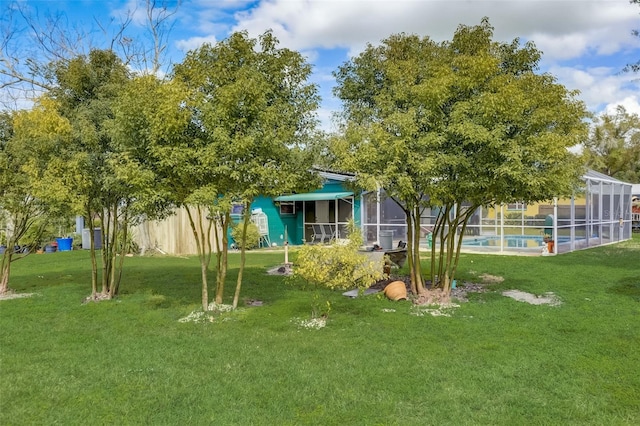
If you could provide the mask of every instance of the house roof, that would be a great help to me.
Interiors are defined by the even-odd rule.
[[[313,201],[334,200],[347,198],[351,197],[355,193],[348,191],[341,192],[316,192],[296,194],[280,196],[275,198],[275,201],[283,202],[302,201]]]
[[[583,176],[583,178],[587,179],[603,181],[607,182],[623,184],[628,185],[632,185],[628,183],[609,176],[591,169],[588,169],[586,173]]]
[[[322,170],[317,170],[318,175],[327,180],[342,181],[340,182],[349,181],[353,181],[356,175],[343,173],[326,171]]]

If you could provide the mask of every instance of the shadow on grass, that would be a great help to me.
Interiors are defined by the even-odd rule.
[[[198,304],[201,299],[201,277],[199,259],[192,257],[133,257],[125,259],[120,288],[120,296],[143,294],[149,295],[150,307],[165,308],[175,304]],[[18,292],[31,292],[40,289],[70,284],[79,289],[85,289],[88,296],[91,290],[90,258],[88,252],[72,252],[30,256],[13,264],[10,287]],[[269,276],[264,265],[245,267],[241,295],[241,299],[250,298],[270,299],[280,297],[291,288],[284,283],[284,276]],[[224,303],[231,303],[235,289],[239,267],[231,262],[225,284],[225,296]],[[216,285],[216,270],[210,270],[208,276],[210,300],[214,297]],[[265,264],[275,263],[276,258],[265,257]]]
[[[627,277],[620,280],[619,279],[619,283],[609,288],[607,292],[620,295],[629,296],[634,300],[640,302],[640,278],[636,277]]]

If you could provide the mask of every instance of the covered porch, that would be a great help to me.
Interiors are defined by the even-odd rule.
[[[316,192],[286,195],[277,197],[273,200],[279,204],[281,212],[289,212],[301,216],[302,228],[301,241],[308,243],[326,243],[334,239],[346,238],[347,232],[347,224],[350,219],[356,217],[356,199],[352,191],[337,191],[335,192]]]

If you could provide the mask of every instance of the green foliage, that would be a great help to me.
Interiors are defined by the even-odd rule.
[[[523,217],[523,213],[521,212],[506,212],[504,218],[504,224],[507,225],[520,225],[522,222]]]
[[[247,225],[246,234],[244,239],[246,242],[245,249],[253,249],[258,248],[259,244],[260,236],[259,229],[257,225],[251,222]],[[243,224],[242,222],[235,224],[231,227],[231,236],[234,240],[235,244],[238,248],[242,248],[243,234]]]
[[[313,158],[305,148],[315,133],[316,120],[315,115],[319,100],[316,85],[307,82],[312,69],[300,53],[284,48],[278,48],[278,40],[269,31],[255,39],[249,38],[247,32],[235,32],[227,39],[213,45],[206,44],[194,51],[189,52],[183,62],[175,67],[174,80],[185,85],[192,94],[188,102],[193,105],[193,120],[201,124],[202,135],[216,178],[225,181],[219,185],[228,193],[232,192],[242,199],[250,200],[259,195],[276,195],[315,185],[317,181],[309,173]]]
[[[334,140],[333,149],[340,169],[356,172],[361,185],[372,190],[380,186],[407,211],[408,230],[419,221],[421,209],[428,206],[440,208],[439,227],[447,253],[454,254],[457,234],[443,231],[463,226],[477,207],[517,201],[531,203],[571,194],[578,184],[583,170],[580,160],[567,149],[580,143],[586,135],[586,110],[576,93],[568,90],[548,74],[536,74],[541,54],[532,43],[521,44],[518,38],[507,44],[493,41],[493,29],[486,18],[477,26],[459,25],[451,41],[436,42],[427,37],[402,34],[392,35],[377,46],[368,45],[362,53],[340,67],[335,74],[338,84],[334,92],[344,103],[342,136]],[[456,257],[446,261],[447,274],[452,279]],[[419,256],[410,256],[414,274],[419,274]],[[417,241],[409,239],[409,245],[417,246]],[[439,277],[447,276],[440,270]]]
[[[136,241],[132,237],[131,232],[126,231],[122,228],[118,230],[118,235],[116,239],[118,245],[117,250],[118,253],[131,254],[136,254],[140,253],[140,248]]]
[[[305,245],[299,249],[293,275],[293,280],[309,283],[317,287],[326,287],[332,289],[366,288],[384,277],[382,266],[372,261],[364,254],[359,252],[362,242],[361,232],[351,222],[347,242],[328,246],[324,245]]]
[[[0,206],[6,221],[13,224],[13,231],[6,236],[8,246],[20,244],[36,244],[41,241],[44,230],[50,217],[58,215],[64,208],[69,192],[57,179],[61,154],[71,141],[71,127],[69,122],[58,114],[59,103],[47,96],[36,100],[35,106],[31,110],[19,111],[12,114],[2,114],[0,122]],[[8,250],[2,258],[0,264],[0,292],[5,292],[8,288],[11,261],[20,258]]]
[[[38,217],[33,224],[24,234],[19,242],[19,245],[31,245],[42,248],[48,243],[54,241],[57,235],[56,232],[56,227],[48,221],[46,217]]]
[[[588,167],[618,179],[633,183],[640,182],[640,117],[636,114],[627,112],[623,106],[618,106],[613,114],[603,114],[596,117],[588,139],[583,144],[584,152]]]
[[[319,182],[310,172],[314,157],[305,147],[315,133],[316,111],[319,101],[316,85],[308,82],[312,67],[300,53],[278,46],[278,41],[269,30],[254,39],[249,37],[247,32],[236,32],[214,45],[206,44],[195,50],[188,52],[183,62],[175,66],[172,78],[173,84],[185,88],[186,94],[182,103],[169,103],[175,107],[190,112],[188,131],[177,135],[178,144],[167,143],[166,153],[175,151],[175,155],[164,155],[163,160],[174,161],[186,155],[192,156],[173,168],[188,177],[177,182],[189,182],[185,192],[191,192],[203,185],[213,185],[217,192],[209,201],[224,195],[243,201],[247,208],[258,195],[278,195],[315,186]],[[242,267],[237,277],[235,308],[242,285]]]
[[[323,298],[319,291],[315,291],[313,297],[312,302],[311,317],[312,319],[323,318],[327,318],[331,312],[332,308],[331,302]]]

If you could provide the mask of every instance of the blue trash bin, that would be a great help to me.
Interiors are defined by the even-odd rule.
[[[58,250],[61,251],[71,251],[72,249],[72,245],[73,239],[71,238],[58,238],[56,239],[58,246]]]

